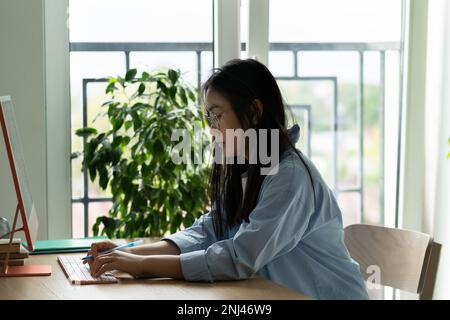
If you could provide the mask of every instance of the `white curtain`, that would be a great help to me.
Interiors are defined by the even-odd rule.
[[[434,240],[442,244],[441,256],[436,285],[434,299],[450,299],[450,159],[447,160],[447,154],[450,148],[448,141],[450,134],[450,19],[450,0],[433,0],[428,2],[428,29],[426,94],[425,113],[425,193],[424,198],[425,207],[423,221],[423,231],[434,236]]]

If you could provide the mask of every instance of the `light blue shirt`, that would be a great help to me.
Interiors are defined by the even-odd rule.
[[[333,194],[312,162],[304,158],[309,167],[313,178],[316,195],[316,207],[314,208],[313,191],[307,170],[294,151],[291,149],[284,152],[280,159],[278,172],[274,175],[269,175],[264,179],[255,209],[250,214],[249,221],[226,230],[223,237],[219,239],[215,235],[210,211],[197,219],[192,226],[162,239],[173,241],[180,249],[180,258],[183,275],[187,281],[209,281],[246,279],[256,274],[316,299],[368,299],[367,291],[357,263],[350,256],[345,246],[341,212]]]

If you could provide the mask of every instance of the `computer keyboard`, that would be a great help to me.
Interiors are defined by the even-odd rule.
[[[118,282],[116,278],[110,274],[106,273],[97,278],[92,277],[90,273],[89,266],[82,263],[82,255],[66,255],[62,256],[58,256],[57,259],[66,276],[72,284],[81,285],[95,284],[116,283]]]

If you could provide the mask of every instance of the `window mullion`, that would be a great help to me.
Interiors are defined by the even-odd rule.
[[[219,0],[214,0],[214,67],[219,67],[228,61],[240,57],[240,0],[229,0],[225,1]]]
[[[269,6],[270,0],[249,0],[248,6],[249,4],[248,30],[247,49],[249,58],[253,58],[268,66],[269,40]]]

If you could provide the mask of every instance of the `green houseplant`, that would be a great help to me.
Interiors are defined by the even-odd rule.
[[[196,91],[183,81],[179,71],[172,70],[150,73],[144,72],[138,78],[136,69],[130,69],[124,77],[111,77],[105,91],[112,98],[101,106],[105,110],[96,117],[107,116],[112,127],[109,131],[99,132],[91,127],[76,130],[76,134],[85,139],[85,154],[83,165],[92,182],[98,177],[100,187],[104,190],[109,187],[112,195],[113,204],[107,216],[98,217],[93,228],[94,235],[105,234],[111,238],[158,237],[168,232],[174,233],[183,226],[190,226],[203,212],[208,201],[207,186],[209,173],[203,164],[184,163],[176,164],[171,158],[173,142],[171,136],[174,128],[184,129],[194,142],[194,127],[205,129],[205,120],[196,105],[197,99]],[[192,157],[196,147],[205,148],[208,144],[201,129],[202,139],[192,146]]]

